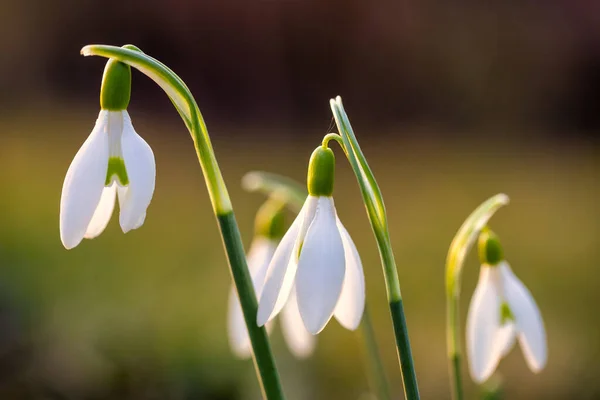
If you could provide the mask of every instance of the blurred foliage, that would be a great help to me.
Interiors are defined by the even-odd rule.
[[[136,108],[130,110],[135,128],[153,146],[157,163],[157,188],[144,226],[124,236],[114,217],[104,234],[68,252],[61,247],[58,232],[58,210],[62,181],[70,161],[94,124],[95,110],[32,105],[38,112],[33,119],[28,108],[0,119],[0,185],[3,189],[0,198],[0,398],[79,399],[259,399],[251,362],[236,361],[229,352],[226,334],[226,304],[230,278],[200,169],[183,125],[173,112],[172,118],[156,118]],[[535,296],[543,313],[549,337],[549,365],[539,376],[530,373],[517,349],[501,363],[506,398],[591,398],[600,391],[598,382],[600,322],[594,305],[600,301],[598,288],[600,161],[596,148],[578,140],[551,141],[532,132],[520,133],[518,142],[507,140],[498,132],[486,132],[481,138],[463,142],[432,138],[425,132],[410,132],[411,141],[375,135],[365,119],[352,120],[359,140],[381,187],[386,203],[423,398],[449,398],[445,351],[444,261],[450,241],[463,220],[482,200],[500,191],[510,195],[512,203],[497,214],[491,227],[502,237],[507,259]],[[241,190],[240,179],[249,170],[276,171],[303,182],[310,153],[326,131],[301,128],[248,126],[236,128],[207,120],[246,244],[251,240],[254,214],[264,197]],[[333,323],[319,336],[317,356],[303,362],[292,359],[277,332],[272,340],[289,399],[358,398],[369,392],[358,337]],[[365,268],[372,317],[395,395],[400,396],[401,386],[377,250],[351,169],[339,156],[335,195],[337,210],[360,250]],[[467,261],[463,289],[463,317],[477,278],[477,257],[472,254]],[[265,133],[287,133],[275,141],[261,139]],[[467,382],[467,390],[474,395],[479,389]]]
[[[503,382],[502,378],[497,372],[490,377],[490,379],[482,385],[480,389],[481,393],[480,400],[501,400],[504,398],[503,393],[503,387],[502,389]]]

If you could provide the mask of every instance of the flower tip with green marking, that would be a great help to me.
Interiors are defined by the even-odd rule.
[[[309,164],[307,182],[309,194],[300,212],[278,246],[269,265],[259,303],[257,321],[258,326],[263,326],[279,313],[286,303],[297,302],[298,309],[305,327],[311,334],[318,334],[334,315],[344,328],[352,330],[357,328],[362,317],[365,301],[365,285],[362,264],[356,247],[337,215],[332,195],[333,191],[335,160],[332,151],[325,146],[320,146],[313,152]]]
[[[131,71],[129,66],[111,59],[106,64],[102,81],[100,100],[101,110],[92,131],[75,156],[69,167],[63,184],[60,207],[60,238],[65,248],[70,249],[76,247],[84,238],[91,239],[101,234],[107,225],[113,211],[116,199],[118,198],[120,209],[119,223],[124,233],[140,227],[143,223],[154,191],[156,170],[154,155],[148,144],[136,133],[127,110],[131,88]],[[87,53],[85,47],[81,53]]]
[[[530,292],[513,272],[503,256],[503,252],[498,237],[486,227],[480,234],[478,247],[481,264],[479,280],[471,301],[467,317],[467,349],[470,373],[474,381],[480,383],[485,381],[492,375],[501,359],[509,353],[518,339],[528,367],[536,373],[543,369],[547,361],[546,333],[540,311]]]

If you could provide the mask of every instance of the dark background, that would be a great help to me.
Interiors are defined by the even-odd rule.
[[[31,93],[92,100],[98,77],[96,68],[74,55],[85,43],[135,44],[150,54],[154,54],[180,74],[197,95],[203,111],[214,118],[237,122],[271,122],[305,124],[322,116],[324,99],[340,94],[357,106],[356,115],[370,120],[376,127],[403,124],[446,126],[475,129],[481,124],[538,127],[553,131],[565,128],[588,132],[599,127],[597,107],[600,88],[600,5],[594,1],[490,2],[465,1],[454,4],[432,1],[208,1],[202,2],[124,1],[69,1],[39,2],[34,0],[17,3],[3,1],[4,17],[2,40],[3,66],[2,96],[9,105],[29,101]],[[142,95],[135,103],[165,112],[156,102],[162,95],[146,82],[135,86]]]
[[[544,316],[549,340],[549,366],[538,376],[528,371],[517,348],[498,369],[508,399],[594,399],[600,397],[600,320],[598,316],[600,163],[597,134],[600,129],[600,3],[592,1],[345,1],[75,1],[4,0],[0,5],[0,315],[0,399],[259,399],[251,363],[236,360],[228,350],[225,327],[229,276],[201,174],[187,132],[165,95],[148,79],[134,71],[130,113],[137,131],[151,144],[157,160],[157,187],[144,227],[124,236],[114,218],[103,235],[68,252],[61,247],[58,232],[58,208],[62,182],[70,161],[93,127],[104,60],[77,55],[86,43],[133,44],[167,64],[187,82],[204,114],[236,211],[246,246],[251,242],[253,215],[263,199],[240,189],[240,179],[248,170],[271,170],[304,181],[308,156],[333,125],[327,100],[340,94],[385,197],[423,398],[449,398],[444,329],[444,263],[448,245],[463,220],[482,200],[500,191],[509,194],[512,203],[491,221],[504,244],[507,259],[535,296]],[[292,359],[276,329],[272,340],[288,399],[370,398],[360,339],[332,322],[320,336],[316,355],[306,362]],[[335,196],[340,216],[355,239],[365,265],[368,299],[385,364],[396,398],[402,392],[378,256],[355,180],[338,148],[338,167]],[[478,273],[475,255],[468,258],[463,287],[463,321]],[[480,390],[464,375],[470,399]]]

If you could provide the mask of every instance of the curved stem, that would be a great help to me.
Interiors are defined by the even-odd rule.
[[[322,144],[325,147],[327,147],[330,141],[333,140],[337,142],[340,146],[346,155],[347,151],[344,144],[343,139],[341,136],[335,133],[330,133],[323,137]]]
[[[460,341],[460,322],[459,313],[460,281],[465,257],[480,233],[490,219],[499,208],[507,204],[509,200],[505,194],[498,194],[483,202],[465,221],[455,236],[450,246],[446,262],[446,285],[447,319],[446,331],[447,335],[447,346],[449,365],[449,369],[453,400],[463,400],[463,395],[461,368],[462,351]]]
[[[205,123],[193,96],[183,81],[171,70],[159,61],[139,51],[104,45],[88,45],[81,50],[83,55],[95,55],[115,59],[137,69],[155,81],[167,94],[182,118],[192,137],[198,159],[202,169],[214,212],[217,218],[230,269],[240,301],[253,350],[253,358],[263,395],[267,399],[278,400],[284,398],[283,392],[278,373],[265,329],[256,325],[257,301],[247,265],[241,237],[226,187],[215,156]]]
[[[382,195],[373,174],[359,145],[342,104],[340,96],[330,102],[331,108],[346,151],[347,157],[356,176],[363,198],[378,247],[382,264],[386,286],[387,295],[394,329],[398,354],[406,398],[411,400],[420,398],[410,343],[408,333],[397,271],[387,225],[387,218]]]

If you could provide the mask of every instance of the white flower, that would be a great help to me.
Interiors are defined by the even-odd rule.
[[[350,330],[356,329],[363,314],[365,299],[365,286],[362,265],[357,250],[348,233],[338,218],[332,197],[326,196],[315,196],[309,195],[302,209],[277,248],[268,269],[258,308],[257,322],[259,326],[264,325],[278,314],[286,303],[296,303],[302,320],[307,330],[313,334],[319,333],[334,314],[341,325]]]
[[[77,153],[68,170],[63,184],[60,208],[60,232],[61,240],[65,248],[69,249],[78,245],[83,238],[94,238],[104,230],[113,212],[116,197],[118,196],[120,211],[120,226],[125,233],[142,225],[154,191],[156,170],[153,152],[147,143],[136,133],[126,110],[118,111],[101,110],[92,132]]]
[[[313,352],[315,345],[315,338],[304,327],[295,301],[291,301],[284,307],[281,321],[283,334],[285,340],[292,353],[299,358],[306,358]],[[228,327],[230,345],[234,353],[241,358],[246,358],[250,357],[252,350],[240,303],[234,287],[232,287],[229,298]],[[249,271],[251,275],[256,296],[259,297],[262,290],[267,269],[277,246],[277,241],[263,237],[257,237],[252,243],[247,258]],[[272,324],[268,323],[266,329],[271,332]]]
[[[547,360],[546,334],[540,312],[531,294],[524,285],[514,274],[506,261],[502,261],[493,266],[486,264],[481,266],[479,281],[471,301],[467,319],[467,346],[470,372],[473,379],[479,383],[488,379],[496,368],[499,362],[512,348],[517,338],[519,342],[527,364],[532,371],[536,373],[543,369]]]

